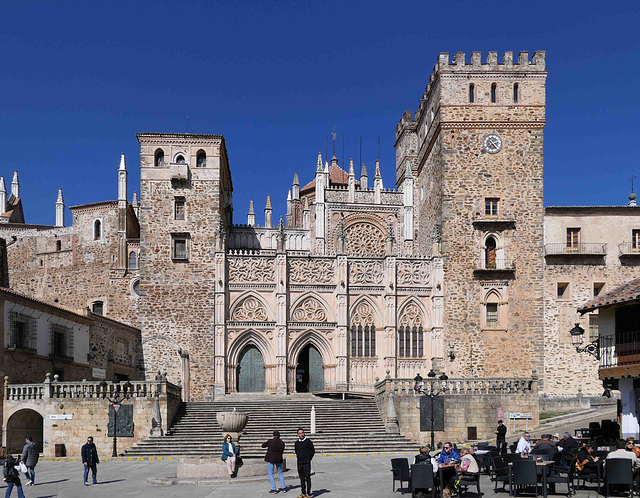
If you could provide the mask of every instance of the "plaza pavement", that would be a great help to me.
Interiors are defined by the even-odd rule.
[[[237,498],[274,496],[269,494],[270,486],[267,479],[250,481],[224,479],[217,484],[203,485],[152,485],[147,481],[160,477],[159,481],[167,481],[170,476],[176,476],[177,461],[102,461],[98,467],[98,479],[100,484],[84,487],[82,480],[83,467],[80,462],[64,461],[40,461],[36,468],[36,486],[24,486],[26,479],[22,479],[26,498],[50,498],[101,497],[118,498],[133,497],[172,498],[184,496],[195,497],[232,497]],[[313,460],[312,495],[326,498],[393,497],[401,498],[401,492],[392,493],[392,477],[390,469],[390,458],[397,456],[412,459],[412,455],[385,455],[320,456]],[[295,470],[289,470],[285,475],[285,482],[291,489],[285,494],[279,492],[276,496],[295,498],[301,493]],[[488,476],[482,475],[481,488],[485,498],[493,497],[508,498],[508,492],[494,492]],[[578,490],[577,498],[594,498],[598,496],[594,488],[588,490]],[[558,493],[566,493],[565,485],[557,485]],[[0,497],[5,493],[6,484],[1,484]],[[467,496],[475,498],[474,487]],[[289,459],[289,465],[295,467],[295,460]],[[12,496],[17,496],[15,489]],[[404,496],[411,496],[407,491]]]

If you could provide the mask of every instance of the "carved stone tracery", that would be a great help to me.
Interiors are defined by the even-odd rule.
[[[347,254],[351,256],[376,256],[380,257],[385,255],[385,235],[382,230],[370,223],[364,222],[357,222],[350,225],[345,229],[347,241]]]
[[[267,321],[267,312],[263,304],[259,300],[251,296],[244,299],[235,309],[231,318],[234,321]]]
[[[349,263],[349,276],[351,284],[371,284],[378,285],[382,283],[383,279],[383,266],[382,262],[376,261],[354,261]]]
[[[290,259],[290,278],[291,282],[299,283],[330,284],[334,282],[335,268],[335,261],[324,259]]]
[[[397,281],[398,285],[429,285],[431,274],[431,265],[427,262],[412,262],[402,261],[398,263],[397,272]]]
[[[326,311],[322,304],[314,297],[308,297],[298,305],[292,314],[292,321],[297,322],[327,322],[327,316]]]
[[[423,325],[422,313],[418,306],[415,303],[411,302],[404,308],[403,312],[399,321],[400,326],[410,327],[417,326],[419,327]]]
[[[264,258],[238,257],[236,258],[229,258],[228,262],[229,276],[229,281],[238,282],[273,282],[275,278],[274,258]]]
[[[373,310],[371,306],[368,302],[364,301],[356,306],[352,314],[351,321],[351,325],[361,325],[365,326],[368,325],[370,326],[375,324],[375,316]]]

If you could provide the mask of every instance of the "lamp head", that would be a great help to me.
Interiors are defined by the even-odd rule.
[[[429,378],[433,378],[437,375],[433,369],[433,367],[428,374],[427,374]]]
[[[579,347],[583,343],[585,330],[581,327],[580,327],[579,323],[575,323],[575,326],[570,330],[571,340],[572,338],[572,343],[575,347]]]
[[[416,376],[414,379],[414,391],[418,392],[422,384],[423,380],[423,379],[418,372]]]

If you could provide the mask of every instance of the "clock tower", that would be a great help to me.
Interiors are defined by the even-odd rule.
[[[496,52],[489,52],[484,62],[480,52],[473,52],[468,62],[464,53],[458,53],[451,59],[449,53],[441,53],[416,112],[405,112],[396,130],[397,165],[410,165],[414,176],[416,242],[421,252],[442,255],[444,260],[444,349],[454,346],[456,358],[466,358],[467,362],[452,362],[453,375],[476,377],[530,377],[533,371],[543,372],[543,132],[545,124],[545,52],[535,52],[530,60],[528,52],[520,52],[515,62],[511,52],[505,52],[500,63]],[[402,184],[406,167],[397,167],[397,186]]]

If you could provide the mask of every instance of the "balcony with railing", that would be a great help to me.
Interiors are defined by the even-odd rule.
[[[495,273],[514,273],[516,269],[516,261],[513,259],[498,259],[488,260],[485,258],[480,258],[476,260],[474,268],[474,274],[477,276],[483,276],[492,275]]]
[[[581,243],[569,245],[565,243],[550,243],[545,245],[545,257],[552,256],[572,257],[575,256],[589,256],[604,257],[607,252],[607,243]]]
[[[599,344],[601,377],[607,376],[603,369],[609,369],[619,367],[625,367],[638,366],[640,369],[640,330],[617,333],[615,335],[601,336],[599,339]]]
[[[624,242],[618,245],[619,251],[619,258],[640,258],[640,244],[633,242]]]

